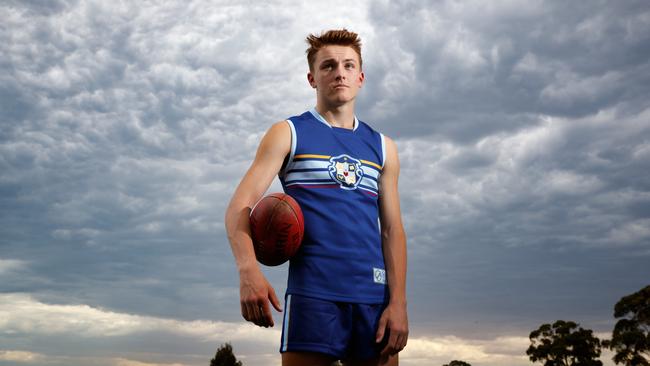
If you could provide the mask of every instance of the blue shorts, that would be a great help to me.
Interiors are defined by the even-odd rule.
[[[380,343],[375,342],[380,317],[387,304],[362,304],[323,300],[294,294],[287,294],[285,300],[285,305],[281,346],[280,352],[315,352],[328,355],[340,360],[363,360],[377,358],[387,342],[388,333]]]

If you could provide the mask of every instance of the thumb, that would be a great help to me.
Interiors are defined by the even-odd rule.
[[[269,298],[273,306],[278,312],[282,312],[282,308],[274,290],[271,286],[269,289]]]
[[[376,343],[377,343],[381,342],[384,336],[386,325],[387,327],[387,322],[386,318],[382,315],[382,317],[380,319],[378,329],[376,336]]]

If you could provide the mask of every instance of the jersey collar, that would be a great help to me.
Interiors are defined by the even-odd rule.
[[[331,128],[333,128],[316,109],[315,107],[310,110],[310,112],[317,120]],[[352,131],[356,131],[357,127],[358,129],[359,122],[355,114],[354,118],[353,127]]]

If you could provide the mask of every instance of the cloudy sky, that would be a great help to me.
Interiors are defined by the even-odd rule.
[[[306,83],[305,35],[344,26],[362,35],[366,81],[357,103],[358,116],[397,141],[402,165],[400,188],[409,255],[408,290],[412,338],[401,356],[402,365],[440,365],[456,358],[481,366],[527,366],[528,334],[542,323],[570,319],[606,338],[613,327],[613,306],[619,298],[650,284],[650,6],[647,1],[333,1],[320,3],[296,1],[76,1],[0,0],[0,355],[0,365],[89,365],[112,366],[207,365],[219,344],[230,341],[245,366],[279,365],[279,331],[246,324],[239,314],[238,278],[223,226],[224,210],[264,131],[273,123],[314,106],[314,92]],[[279,294],[284,294],[287,266],[263,269]]]

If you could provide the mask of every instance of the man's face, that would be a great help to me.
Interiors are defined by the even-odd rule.
[[[361,69],[358,55],[351,47],[345,46],[332,45],[321,48],[317,53],[313,67],[313,71],[308,74],[308,80],[311,86],[317,89],[317,94],[319,101],[334,106],[338,106],[354,100],[359,89],[363,85],[364,75]]]

